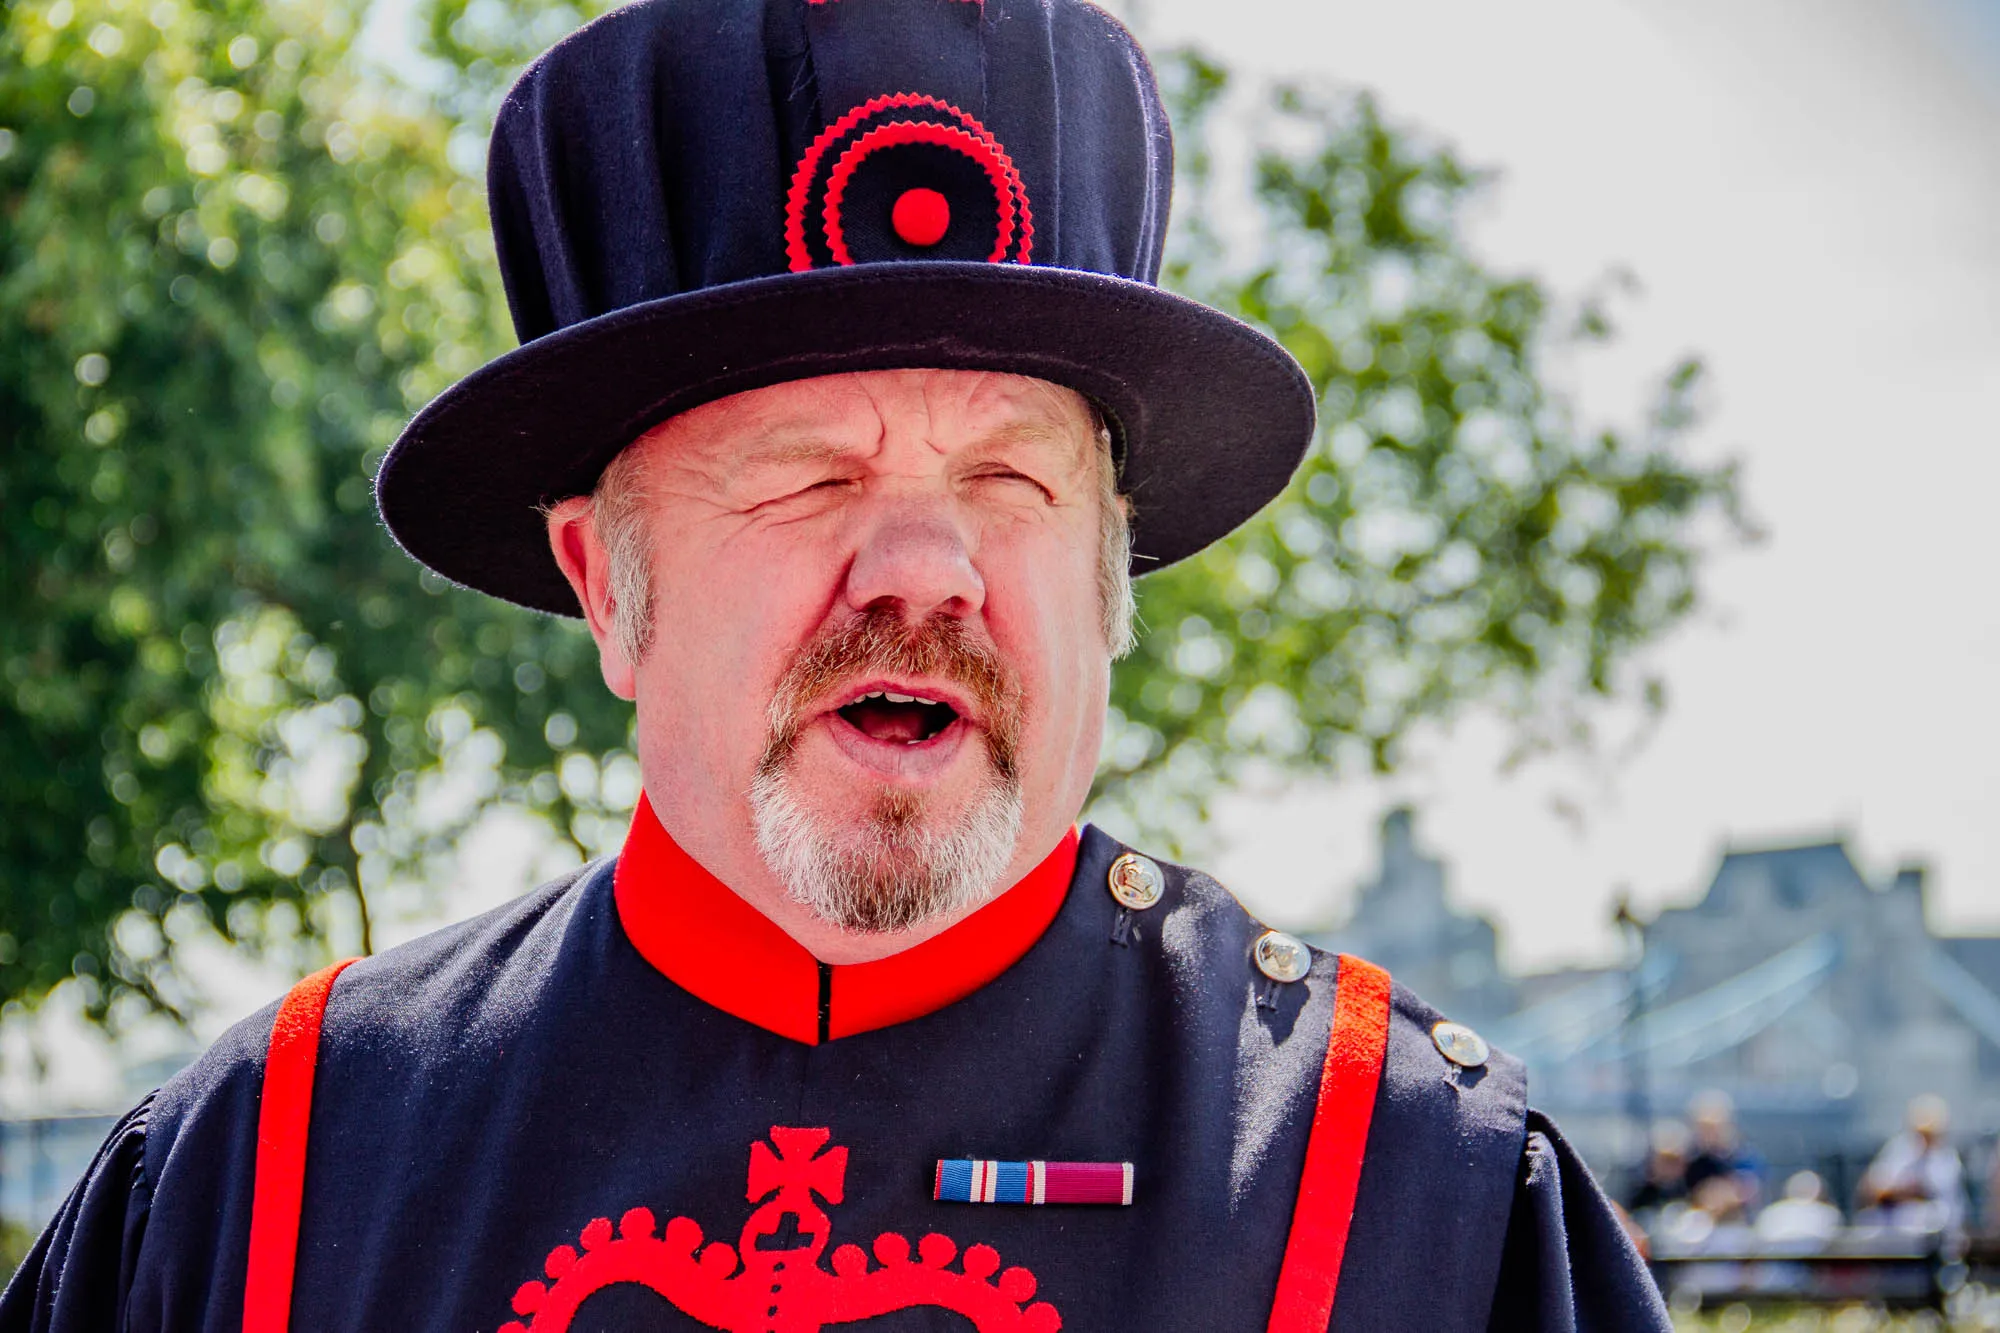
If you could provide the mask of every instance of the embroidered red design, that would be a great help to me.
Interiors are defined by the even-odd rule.
[[[1031,263],[1033,232],[1032,214],[1021,173],[999,142],[979,120],[944,100],[918,93],[907,92],[875,97],[849,110],[818,135],[801,156],[788,190],[785,233],[788,262],[791,271],[858,262],[848,243],[849,227],[843,215],[850,186],[864,164],[887,164],[896,153],[920,146],[948,152],[982,174],[991,194],[980,208],[946,209],[951,228],[967,228],[965,236],[989,262]],[[899,200],[911,187],[944,188],[944,178],[920,179],[927,164],[909,163],[912,176],[893,196]]]
[[[632,1208],[617,1222],[598,1217],[581,1230],[580,1248],[560,1245],[545,1260],[546,1281],[528,1281],[515,1292],[512,1309],[526,1321],[506,1323],[498,1333],[564,1333],[585,1299],[617,1283],[642,1284],[697,1321],[733,1333],[809,1333],[913,1307],[936,1307],[962,1315],[981,1333],[1056,1333],[1062,1322],[1054,1306],[1033,1299],[1037,1280],[1025,1267],[1002,1268],[998,1251],[981,1243],[960,1249],[944,1234],[927,1234],[915,1245],[893,1231],[877,1236],[870,1253],[843,1243],[831,1254],[831,1271],[820,1263],[831,1237],[832,1223],[820,1202],[836,1207],[843,1199],[848,1149],[830,1146],[826,1128],[772,1127],[769,1145],[759,1141],[750,1149],[747,1199],[759,1205],[745,1222],[736,1247],[720,1241],[704,1245],[700,1225],[677,1215],[660,1230],[650,1209]]]

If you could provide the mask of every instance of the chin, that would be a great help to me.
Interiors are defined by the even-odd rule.
[[[965,915],[998,894],[1020,838],[1024,805],[1019,783],[995,773],[968,795],[927,792],[878,783],[859,806],[851,794],[827,806],[802,789],[789,765],[759,772],[749,794],[759,853],[790,898],[836,928],[856,933],[887,934],[913,930]]]

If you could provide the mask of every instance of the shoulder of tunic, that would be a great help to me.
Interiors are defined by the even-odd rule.
[[[1266,929],[1224,885],[1202,870],[1149,856],[1165,877],[1166,891],[1158,907],[1134,913],[1140,935],[1155,929],[1177,984],[1220,986],[1232,994],[1246,993],[1256,976],[1250,948]],[[1101,859],[1107,860],[1125,852],[1147,856],[1110,838]],[[1088,886],[1111,902],[1100,870],[1097,884]],[[1079,855],[1079,873],[1083,873],[1098,857]],[[1315,973],[1322,970],[1316,957]]]
[[[1432,1035],[1445,1016],[1399,983],[1391,992],[1388,1035],[1336,1309],[1336,1328],[1424,1326],[1436,1332],[1485,1329],[1501,1274],[1503,1253],[1528,1143],[1527,1073],[1520,1061],[1496,1049],[1483,1064],[1467,1069],[1444,1057]],[[1218,1028],[1253,1004],[1258,980],[1250,950],[1266,928],[1211,876],[1162,861],[1168,887],[1156,928],[1185,1014],[1213,1013]],[[1278,989],[1312,994],[1263,1067],[1272,1074],[1285,1069],[1316,1093],[1337,984],[1338,957],[1315,946],[1307,979]],[[1188,1004],[1189,994],[1203,996],[1206,1005]]]
[[[322,1037],[322,1062],[334,1063],[363,1049],[378,1055],[391,1051],[416,1064],[435,1058],[474,1059],[482,1046],[490,1052],[544,1010],[550,988],[564,984],[566,962],[597,962],[607,939],[618,932],[608,890],[613,859],[593,861],[498,908],[360,960],[342,974],[332,996]]]
[[[607,862],[594,862],[490,911],[356,962],[342,973],[330,1001],[321,1054],[359,1029],[392,1029],[392,1039],[424,1046],[448,1046],[458,1039],[453,1026],[464,1021],[467,1010],[504,1006],[522,978],[547,972],[575,903],[578,887]],[[210,1122],[229,1126],[238,1140],[253,1148],[266,1054],[279,1003],[275,1001],[227,1030],[198,1060],[171,1079],[157,1094],[146,1160],[155,1180],[164,1182],[172,1173],[176,1141]]]
[[[1464,1068],[1443,1056],[1432,1033],[1446,1017],[1399,983],[1393,987],[1388,1041],[1334,1325],[1342,1330],[1421,1324],[1435,1332],[1484,1329],[1503,1264],[1503,1254],[1527,1132],[1527,1074],[1521,1062],[1495,1049],[1481,1065]]]
[[[1183,1045],[1232,1049],[1245,1069],[1260,1068],[1265,1075],[1304,1085],[1307,1096],[1316,1088],[1331,1019],[1336,962],[1332,955],[1313,949],[1310,971],[1300,982],[1267,982],[1253,960],[1256,942],[1268,929],[1223,884],[1200,870],[1147,855],[1162,873],[1165,889],[1157,906],[1124,912],[1134,952],[1151,960],[1152,984],[1166,989],[1152,1001],[1177,1017],[1175,1025]],[[1115,936],[1120,908],[1107,889],[1106,872],[1122,854],[1146,855],[1090,827],[1079,850],[1078,878],[1071,891],[1090,894],[1095,905],[1090,913],[1076,915]]]
[[[1398,982],[1392,989],[1389,1039],[1376,1109],[1377,1122],[1405,1146],[1399,1154],[1427,1177],[1463,1178],[1481,1172],[1503,1196],[1510,1187],[1526,1135],[1526,1070],[1518,1060],[1496,1049],[1482,1066],[1466,1070],[1443,1057],[1432,1037],[1433,1029],[1447,1017]],[[1178,982],[1253,1000],[1258,978],[1250,951],[1267,928],[1214,878],[1199,870],[1153,858],[1166,875],[1168,891],[1158,911],[1161,944]],[[1303,987],[1337,989],[1338,956],[1310,944],[1312,967]],[[1328,1027],[1323,1020],[1310,1035],[1323,1047]],[[1111,855],[1127,849],[1109,838]]]
[[[1378,1114],[1386,1109],[1400,1124],[1417,1122],[1456,1145],[1447,1151],[1435,1144],[1427,1146],[1422,1168],[1429,1173],[1462,1180],[1470,1172],[1486,1171],[1509,1181],[1527,1136],[1527,1070],[1520,1060],[1494,1047],[1482,1064],[1466,1068],[1444,1057],[1433,1033],[1448,1017],[1398,982],[1392,992],[1390,1033]]]
[[[154,1218],[141,1264],[135,1237],[125,1276],[114,1288],[146,1313],[147,1326],[207,1327],[242,1307],[242,1274],[255,1172],[257,1126],[267,1050],[279,1003],[275,1001],[225,1031],[200,1058],[169,1080],[114,1134],[70,1204],[90,1190],[115,1143],[131,1160],[131,1171],[144,1188],[144,1215]],[[574,891],[594,868],[587,866],[492,911],[356,963],[343,972],[333,994],[318,1063],[324,1072],[330,1047],[371,1029],[393,1046],[427,1043],[432,1050],[450,1047],[454,1025],[519,991],[508,979],[546,967],[577,896]],[[123,1327],[117,1323],[30,1325],[30,1327]]]

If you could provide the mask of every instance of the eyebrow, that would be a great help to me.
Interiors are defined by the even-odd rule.
[[[751,440],[731,453],[727,464],[733,467],[768,466],[778,467],[837,461],[854,457],[858,448],[836,442],[812,432],[812,428],[785,425],[758,432]],[[1051,422],[1023,422],[1004,424],[976,438],[963,447],[964,454],[980,454],[1011,445],[1041,445],[1074,446],[1078,443],[1065,425]],[[1093,441],[1084,440],[1084,455]]]
[[[844,449],[823,437],[808,423],[770,425],[753,431],[747,439],[727,451],[731,461],[767,461],[788,462],[814,459],[845,453]]]
[[[1073,432],[1064,424],[1048,422],[1025,422],[1003,425],[981,436],[972,447],[991,447],[1017,443],[1026,444],[1051,444],[1061,446],[1075,446],[1078,442]],[[1087,438],[1084,443],[1092,443]]]
[[[1057,467],[1089,470],[1097,444],[1095,437],[1088,433],[1079,438],[1066,424],[1051,422],[1026,422],[1004,425],[986,434],[967,446],[964,452],[975,459],[1003,451],[1010,446],[1044,447],[1059,455]]]

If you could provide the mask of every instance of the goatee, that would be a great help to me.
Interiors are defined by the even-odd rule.
[[[786,671],[773,697],[769,738],[748,795],[760,854],[791,899],[844,931],[877,933],[905,931],[974,909],[995,895],[1018,842],[1024,804],[1016,759],[1022,710],[1021,690],[999,655],[967,633],[962,622],[946,615],[911,624],[892,611],[876,607],[806,646]],[[791,766],[799,736],[836,685],[872,676],[944,678],[966,691],[991,768],[969,805],[941,827],[932,796],[885,788],[862,820],[835,819],[807,807],[799,798]]]

